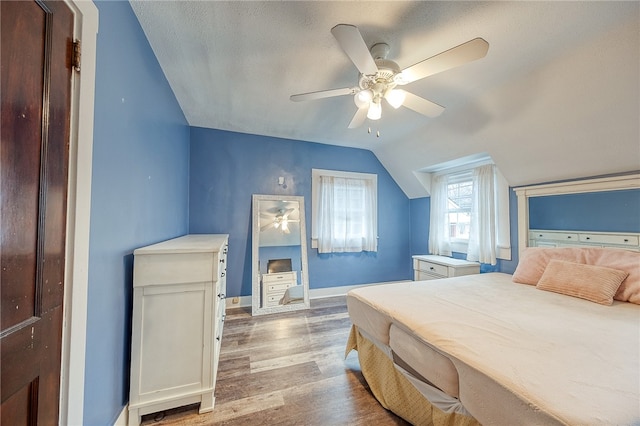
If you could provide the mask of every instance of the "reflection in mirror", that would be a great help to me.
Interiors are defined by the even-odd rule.
[[[304,196],[265,195],[253,194],[252,273],[252,314],[256,315],[309,308],[309,293],[307,263],[306,228],[304,210]]]

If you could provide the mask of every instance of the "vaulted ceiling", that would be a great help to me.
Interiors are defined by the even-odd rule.
[[[511,186],[640,170],[640,2],[514,2],[401,1],[385,2],[349,1],[257,1],[132,1],[133,8],[190,125],[262,135],[367,149],[371,149],[410,198],[429,195],[420,179],[421,172],[443,162],[483,153],[491,155]],[[367,46],[384,41],[391,47],[388,57],[404,68],[478,36],[489,42],[487,57],[403,86],[407,90],[447,108],[437,118],[428,118],[404,107],[395,110],[383,103],[382,118],[355,129],[346,128],[357,109],[350,95],[304,102],[291,102],[291,94],[357,86],[358,71],[329,30],[340,22],[357,26]]]

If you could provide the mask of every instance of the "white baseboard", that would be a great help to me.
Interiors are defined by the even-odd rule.
[[[127,403],[120,414],[116,420],[114,424],[114,426],[127,426],[128,422],[128,404]]]
[[[379,283],[357,284],[359,285],[341,286],[331,287],[314,289],[310,289],[310,299],[316,299],[346,295],[348,291],[356,288],[374,285],[387,284],[392,282],[377,282]],[[252,307],[252,296],[241,296],[239,297],[230,297],[226,299],[226,309],[244,307]],[[392,281],[395,282],[403,282],[401,281]]]

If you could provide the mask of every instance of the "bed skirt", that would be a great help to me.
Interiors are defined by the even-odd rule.
[[[373,394],[382,406],[414,425],[471,426],[481,425],[473,417],[457,412],[446,412],[433,405],[410,381],[393,362],[391,357],[370,340],[363,336],[357,327],[353,325],[348,339],[345,356],[352,350],[357,350],[361,370]]]

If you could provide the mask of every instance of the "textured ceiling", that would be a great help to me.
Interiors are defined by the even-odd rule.
[[[512,186],[640,169],[640,2],[379,2],[319,1],[301,2],[133,1],[132,6],[190,125],[372,150],[411,199],[429,193],[420,182],[420,170],[461,157],[484,153],[490,154]],[[293,94],[357,85],[358,72],[329,31],[338,23],[356,24],[368,46],[384,41],[392,47],[388,56],[403,68],[479,36],[491,45],[485,58],[404,86],[408,90],[447,108],[438,118],[426,118],[406,108],[395,110],[383,103],[382,119],[352,130],[347,128],[356,108],[350,95],[294,104],[288,97]]]

